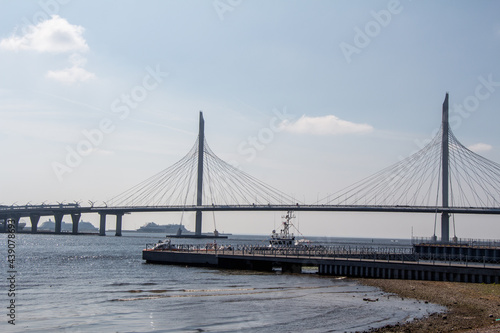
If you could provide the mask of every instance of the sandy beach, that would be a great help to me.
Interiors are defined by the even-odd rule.
[[[408,323],[389,326],[374,330],[372,332],[460,332],[478,332],[485,333],[500,332],[500,320],[500,284],[483,284],[461,283],[426,281],[369,279],[359,279],[360,283],[378,287],[387,292],[397,294],[403,298],[410,298],[442,305],[448,309],[446,313],[434,314],[429,317]]]

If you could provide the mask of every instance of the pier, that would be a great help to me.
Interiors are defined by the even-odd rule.
[[[458,240],[445,244],[434,241],[431,239],[421,239],[419,242],[418,239],[414,239],[413,247],[420,259],[429,260],[437,260],[465,262],[480,262],[500,264],[500,241],[496,240],[477,240],[473,239],[463,240]]]
[[[440,281],[475,283],[500,283],[500,265],[481,263],[427,260],[421,260],[418,254],[408,249],[396,249],[392,252],[381,253],[375,252],[358,253],[352,252],[348,253],[320,247],[299,249],[295,248],[265,248],[261,246],[247,246],[239,248],[227,247],[213,248],[188,245],[176,245],[174,249],[158,250],[147,247],[143,252],[143,258],[147,263],[162,264],[169,264],[208,267],[227,269],[236,269],[262,271],[272,271],[276,268],[281,268],[282,272],[289,273],[301,273],[303,267],[317,267],[319,275],[344,276],[348,277],[415,280]]]

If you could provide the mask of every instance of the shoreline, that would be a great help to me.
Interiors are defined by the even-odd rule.
[[[500,318],[500,284],[482,284],[449,282],[406,280],[376,279],[361,279],[356,279],[359,283],[380,288],[385,292],[396,294],[404,298],[409,298],[445,306],[448,310],[443,313],[435,313],[428,317],[419,319],[406,323],[391,325],[368,331],[381,333],[390,332],[410,332],[414,333],[447,332],[472,332],[491,333],[500,331]]]

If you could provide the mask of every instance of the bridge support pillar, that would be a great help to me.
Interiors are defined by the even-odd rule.
[[[19,227],[20,216],[13,216],[5,220],[5,229],[7,232],[7,226],[9,222],[9,220],[13,220],[14,222],[15,227],[15,231],[17,234]]]
[[[196,210],[196,214],[195,233],[196,236],[201,236],[202,232],[202,211],[200,210]]]
[[[442,213],[441,218],[441,242],[444,243],[449,243],[449,220],[450,214],[446,212],[447,213]]]
[[[55,232],[56,234],[60,234],[61,233],[62,221],[64,214],[60,212],[56,212],[55,214],[54,212],[55,224]]]
[[[73,213],[71,214],[72,222],[72,234],[78,234],[78,225],[81,217],[81,213]]]
[[[122,221],[123,213],[119,213],[117,214],[116,215],[116,231],[115,236],[122,236]]]
[[[100,217],[100,223],[99,234],[100,236],[104,236],[106,235],[105,231],[106,223],[106,214],[104,213],[99,213]]]
[[[31,228],[31,233],[37,233],[37,227],[40,217],[40,215],[38,214],[30,214]]]

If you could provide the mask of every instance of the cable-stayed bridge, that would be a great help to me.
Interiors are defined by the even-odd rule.
[[[183,158],[173,165],[107,201],[105,206],[82,207],[76,204],[9,206],[0,206],[0,219],[11,218],[18,222],[21,217],[31,217],[32,232],[36,232],[40,216],[54,215],[56,224],[56,233],[61,231],[61,223],[63,215],[71,215],[73,222],[73,233],[77,232],[78,222],[82,213],[100,213],[100,234],[104,235],[107,215],[116,215],[116,234],[121,236],[122,218],[124,214],[139,212],[196,212],[195,235],[201,235],[203,211],[279,211],[290,210],[307,211],[397,212],[441,214],[441,241],[449,242],[449,214],[500,214],[500,165],[473,152],[461,144],[451,131],[448,121],[448,93],[446,95],[443,108],[441,129],[431,142],[415,154],[313,204],[306,204],[240,170],[217,157],[207,144],[204,133],[204,119],[200,111],[199,134],[194,146]]]

